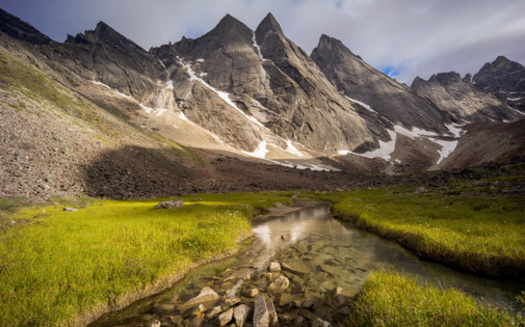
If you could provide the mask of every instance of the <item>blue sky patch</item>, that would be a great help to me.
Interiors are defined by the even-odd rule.
[[[400,67],[396,67],[388,65],[386,66],[382,66],[379,68],[382,72],[390,77],[394,78],[400,74],[401,72],[399,68]]]

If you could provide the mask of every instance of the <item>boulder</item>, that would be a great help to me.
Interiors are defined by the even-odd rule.
[[[334,306],[339,308],[345,304],[347,300],[347,297],[343,294],[343,290],[341,287],[337,287],[335,290],[334,288],[332,300]]]
[[[214,290],[208,287],[204,287],[199,294],[199,295],[189,300],[183,304],[179,307],[180,311],[183,312],[189,309],[200,305],[201,304],[214,302],[218,301],[220,297],[219,296]]]
[[[183,207],[184,203],[182,198],[179,199],[161,202],[156,205],[153,209],[167,209],[178,208]]]
[[[252,288],[245,290],[243,293],[244,296],[249,298],[253,298],[257,296],[259,294],[259,290],[256,288]]]
[[[268,327],[270,322],[270,319],[266,303],[265,298],[263,294],[259,294],[255,299],[254,310],[253,323],[254,327]]]
[[[269,272],[279,272],[281,271],[281,267],[279,263],[275,262],[271,262],[269,266]]]
[[[242,327],[245,325],[249,318],[249,316],[252,312],[252,310],[248,305],[244,304],[241,304],[233,309],[233,314],[237,327]]]
[[[282,293],[288,289],[290,282],[288,278],[284,276],[281,276],[278,278],[269,285],[267,291],[272,294],[277,294]]]
[[[298,263],[290,264],[284,263],[283,262],[281,266],[284,271],[287,271],[297,275],[303,276],[307,275],[310,271],[305,265]]]
[[[268,312],[269,316],[269,320],[270,326],[277,326],[278,322],[278,316],[272,299],[270,298],[266,301],[266,305]]]
[[[222,313],[218,316],[219,324],[221,327],[226,325],[231,322],[232,318],[233,318],[234,310],[235,309],[231,308],[230,309]]]

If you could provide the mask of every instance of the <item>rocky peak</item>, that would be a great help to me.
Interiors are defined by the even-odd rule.
[[[472,84],[473,82],[473,75],[472,77],[471,73],[467,73],[463,79],[463,81],[469,84]]]
[[[358,56],[353,53],[338,39],[323,34],[320,38],[318,45],[312,52],[311,57],[317,64],[322,70],[324,66],[343,62],[346,60],[356,60],[354,59],[362,60],[360,56]]]
[[[275,18],[271,12],[267,14],[267,15],[261,22],[257,28],[257,31],[264,33],[271,31],[279,34],[284,35],[283,31],[280,25]]]
[[[496,59],[496,60],[491,64],[495,66],[502,65],[503,65],[511,61],[505,57],[500,55]]]
[[[33,44],[48,44],[52,42],[52,40],[31,25],[23,21],[17,17],[12,15],[5,11],[0,8],[0,31],[14,38]]]
[[[441,109],[449,113],[458,121],[464,120],[471,121],[491,121],[495,120],[499,121],[512,119],[516,116],[507,108],[494,96],[478,89],[471,83],[472,77],[469,73],[463,78],[456,72],[436,73],[427,81],[417,77],[412,84],[412,88],[422,95],[428,98]]]
[[[462,80],[460,75],[456,72],[448,72],[444,73],[439,73],[435,75],[434,75],[430,78],[430,82],[436,82],[444,86],[456,83]]]
[[[485,92],[489,92],[495,95],[507,105],[513,108],[521,111],[525,111],[525,68],[522,64],[510,60],[503,56],[499,56],[491,63],[487,63],[474,75],[473,80],[476,86]]]
[[[324,35],[320,39],[318,46],[313,51],[311,57],[333,84],[348,97],[370,106],[371,108],[395,123],[401,123],[409,128],[414,126],[428,130],[445,131],[443,123],[445,119],[442,112],[426,99],[422,98],[409,88],[401,84],[369,65],[360,57],[351,52],[340,40]]]
[[[138,52],[145,54],[146,52],[144,49],[105,23],[101,21],[99,22],[94,30],[85,31],[84,37],[88,42],[93,43],[101,43],[109,45],[113,47],[124,49],[128,49],[129,51]]]
[[[252,44],[253,31],[244,24],[232,16],[228,14],[211,30],[200,38],[206,41],[208,50],[212,50],[214,47],[227,46],[237,46],[240,44]]]

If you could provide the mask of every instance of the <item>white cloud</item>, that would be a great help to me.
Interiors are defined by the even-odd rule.
[[[475,73],[486,61],[493,61],[499,54],[525,64],[525,14],[525,0],[425,0],[191,0],[112,0],[108,1],[48,0],[43,7],[41,0],[5,0],[2,8],[33,24],[46,34],[59,41],[64,40],[67,33],[73,34],[94,28],[97,22],[102,20],[146,49],[150,47],[178,41],[182,36],[197,37],[212,29],[225,14],[229,13],[254,30],[268,12],[272,12],[282,26],[286,35],[310,54],[322,33],[338,38],[351,50],[375,67],[391,67],[399,71],[398,80],[410,84],[416,75],[426,78],[435,73],[445,71],[457,71],[463,75],[468,72]]]

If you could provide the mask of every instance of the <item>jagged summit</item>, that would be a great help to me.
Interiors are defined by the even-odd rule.
[[[52,42],[52,40],[31,25],[14,16],[0,8],[0,31],[17,39],[19,39],[32,44],[48,44]]]
[[[501,55],[496,58],[496,60],[491,64],[494,65],[503,64],[511,61],[504,56]]]
[[[267,15],[261,22],[258,26],[256,30],[262,32],[274,31],[280,34],[284,35],[283,31],[280,25],[276,19],[270,11]]]
[[[499,56],[491,63],[485,63],[479,71],[473,77],[473,81],[478,88],[496,95],[501,101],[512,108],[525,112],[525,68],[522,64],[510,60],[503,56]]]
[[[252,43],[253,31],[249,28],[246,25],[229,14],[226,14],[213,29],[200,38],[206,41],[207,47],[210,51],[212,47],[229,46],[235,46],[240,43],[250,44]]]
[[[409,128],[416,127],[427,130],[442,132],[446,131],[445,123],[449,121],[448,117],[429,101],[419,96],[412,90],[406,86],[397,82],[366,63],[361,57],[354,54],[338,39],[324,35],[320,39],[318,46],[313,51],[311,57],[317,64],[332,83],[349,98],[366,104],[394,123],[399,123]]]
[[[420,94],[430,99],[443,110],[451,114],[456,121],[494,121],[511,120],[517,116],[494,96],[476,88],[476,86],[469,81],[473,78],[467,74],[463,79],[458,72],[452,72],[433,74],[428,81],[426,81],[418,77],[414,80],[411,87]]]

